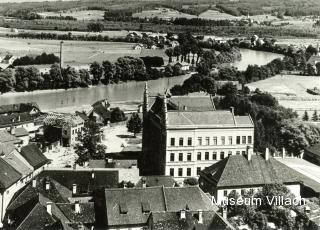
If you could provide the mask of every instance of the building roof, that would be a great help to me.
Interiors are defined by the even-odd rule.
[[[20,113],[13,113],[15,114],[4,115],[0,115],[0,127],[6,127],[14,125],[23,124],[33,122],[38,118],[38,114]]]
[[[0,143],[13,143],[13,144],[21,141],[13,135],[8,132],[9,131],[3,130],[1,131],[0,132]]]
[[[167,99],[168,106],[168,110],[178,110],[197,111],[212,111],[216,110],[215,107],[213,100],[211,96],[171,96],[171,97]]]
[[[29,133],[25,128],[21,127],[19,128],[15,128],[14,135],[16,137],[28,136],[29,134]]]
[[[34,109],[40,111],[39,106],[34,102],[30,102],[32,103],[27,103],[13,104],[1,105],[0,108],[0,114],[17,113],[29,113]]]
[[[80,211],[79,213],[75,213],[74,208],[75,204],[67,203],[63,203],[59,204],[59,203],[56,204],[57,206],[68,219],[69,219],[71,223],[82,223],[86,224],[91,223],[91,224],[95,223],[95,215],[94,204],[93,202],[89,202],[87,203],[79,203],[80,207]]]
[[[187,127],[194,128],[223,128],[228,127],[232,128],[241,127],[255,127],[249,115],[245,116],[235,116],[229,111],[216,110],[218,111],[207,111],[201,112],[195,111],[197,112],[191,111],[193,112],[187,111],[168,111],[167,116],[168,114],[168,128],[178,128],[182,127],[183,128]]]
[[[232,155],[216,163],[211,166],[206,168],[201,172],[200,176],[204,178],[208,179],[214,183],[218,187],[226,187],[249,186],[260,186],[265,184],[282,183],[300,183],[302,179],[301,180],[301,175],[294,170],[283,164],[271,157],[269,160],[265,160],[265,158],[260,155],[253,155],[250,161],[245,156],[241,155]]]
[[[29,185],[28,185],[24,188],[14,197],[13,198],[7,208],[7,211],[11,211],[19,208],[30,201],[38,199],[38,194],[36,189]]]
[[[20,152],[21,154],[28,162],[34,169],[37,169],[48,163],[49,163],[50,160],[46,158],[36,144],[33,143],[22,147]]]
[[[316,144],[312,146],[306,148],[307,152],[313,153],[314,154],[320,156],[320,143],[318,144]]]
[[[21,178],[21,174],[5,161],[1,158],[0,159],[0,190],[5,190],[15,183]]]
[[[4,160],[9,164],[21,174],[24,176],[26,176],[32,173],[33,172],[33,168],[32,167],[20,154],[16,149],[15,151],[15,146],[11,144],[7,144],[4,146],[9,146],[11,147],[5,149],[8,149],[10,148],[10,150],[5,153],[2,149],[2,153],[4,153],[3,157],[2,155],[3,160]],[[0,148],[5,145],[1,144],[0,143]]]
[[[93,112],[97,114],[105,120],[107,120],[111,118],[111,111],[109,110],[110,106],[111,105],[107,102],[103,102],[99,101],[101,102],[97,102],[91,106],[93,107],[92,112]]]
[[[54,113],[50,113],[44,118],[44,122],[46,125],[55,126],[60,128],[67,127],[74,127],[85,122],[84,121],[79,115],[70,114]]]
[[[117,189],[106,189],[105,192],[106,207],[107,209],[106,214],[109,227],[124,225],[141,225],[146,224],[149,216],[151,212],[170,211],[179,211],[189,207],[190,210],[214,210],[217,208],[212,205],[210,200],[202,191],[199,187],[166,188],[162,187],[151,187],[147,188],[139,188]]]
[[[176,182],[173,178],[174,177],[168,176],[145,176],[139,180],[136,186],[137,187],[142,187],[144,182],[146,185],[146,187],[156,187],[161,186],[168,187],[172,187],[174,186]]]

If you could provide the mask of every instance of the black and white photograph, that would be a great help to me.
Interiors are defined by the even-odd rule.
[[[0,0],[0,230],[320,230],[320,0]]]

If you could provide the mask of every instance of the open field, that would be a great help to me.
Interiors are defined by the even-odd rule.
[[[187,14],[180,12],[176,10],[165,8],[159,8],[152,10],[148,10],[133,14],[133,17],[138,18],[151,18],[158,17],[159,19],[168,20],[178,18],[196,18],[196,16],[194,15]]]
[[[243,17],[237,17],[226,13],[220,12],[216,10],[207,10],[199,15],[199,18],[202,18],[208,20],[239,20]]]
[[[268,92],[278,99],[280,105],[285,106],[283,107],[291,108],[296,111],[299,115],[303,115],[304,111],[308,111],[309,115],[311,116],[314,110],[320,111],[320,96],[314,95],[307,93],[306,89],[315,87],[320,88],[320,78],[315,76],[284,75],[277,75],[277,76],[264,80],[248,84],[246,85],[252,90],[258,88],[262,91]]]
[[[138,57],[145,56],[161,56],[165,57],[164,50],[134,50],[133,48],[134,44],[130,43],[99,42],[75,41],[64,41],[63,55],[64,63],[75,66],[89,64],[95,61],[101,62],[105,60],[108,60],[112,62],[116,61],[119,57],[128,56]],[[0,55],[2,56],[9,52],[10,53],[16,56],[21,56],[35,54],[41,54],[42,52],[53,53],[59,56],[59,41],[53,40],[44,40],[22,39],[18,39],[0,38]]]
[[[104,18],[104,11],[100,10],[86,10],[74,11],[70,10],[72,11],[54,12],[42,12],[38,14],[44,17],[51,16],[71,16],[77,19],[78,20],[99,20]]]

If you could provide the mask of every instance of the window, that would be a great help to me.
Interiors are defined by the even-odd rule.
[[[171,143],[170,141],[171,145],[171,146],[175,146],[175,138],[171,138]]]
[[[245,192],[244,193],[244,189],[241,189],[241,196],[243,196]]]
[[[183,173],[183,169],[181,168],[179,168],[178,171],[178,176],[182,177]]]
[[[215,152],[213,152],[212,157],[213,160],[216,160],[217,158],[217,153]]]
[[[205,160],[209,160],[209,152],[205,152]]]
[[[174,168],[170,168],[170,176],[174,176]]]
[[[191,176],[191,168],[187,168],[187,176]]]
[[[217,137],[213,137],[213,145],[217,145]]]
[[[201,167],[197,167],[197,175],[200,175],[201,169]]]
[[[248,136],[248,144],[252,144],[252,136]]]
[[[228,154],[228,156],[231,156],[232,155],[232,151],[229,151]]]
[[[179,161],[183,161],[183,153],[179,153]]]
[[[232,136],[229,136],[228,140],[229,138],[229,145],[232,145],[233,143],[233,141]]]
[[[246,136],[242,136],[242,144],[246,144]]]
[[[187,153],[187,161],[191,161],[191,153]]]
[[[174,161],[175,155],[176,154],[172,153],[170,155],[170,161]]]
[[[224,190],[224,196],[226,197],[228,194],[227,190]]]
[[[240,144],[240,136],[237,136],[236,139],[236,144]]]
[[[220,154],[220,158],[221,160],[224,159],[224,152],[221,152]]]
[[[225,137],[223,135],[221,138],[221,145],[225,145]]]
[[[210,145],[210,138],[208,137],[206,137],[206,145]]]
[[[240,155],[240,151],[236,151],[236,155]]]
[[[201,152],[198,152],[197,155],[197,160],[201,160]]]
[[[242,151],[242,155],[246,155],[246,151]]]
[[[192,146],[192,138],[190,136],[188,139],[188,146]]]
[[[179,138],[179,146],[183,146],[183,138]]]
[[[198,145],[201,146],[202,144],[202,137],[198,137]]]

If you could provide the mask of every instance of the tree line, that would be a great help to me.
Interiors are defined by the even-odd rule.
[[[31,65],[50,64],[58,63],[60,60],[60,58],[53,54],[48,54],[44,52],[40,55],[35,56],[35,57],[27,55],[21,57],[14,60],[12,65],[15,66]]]

